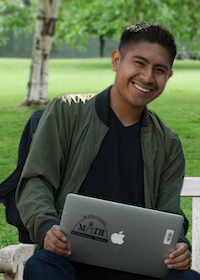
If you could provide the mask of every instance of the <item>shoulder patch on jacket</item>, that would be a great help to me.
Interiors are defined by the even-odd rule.
[[[91,93],[87,94],[69,94],[63,95],[58,98],[59,100],[60,98],[61,102],[68,102],[71,106],[72,102],[77,103],[85,103],[95,96],[97,94]]]

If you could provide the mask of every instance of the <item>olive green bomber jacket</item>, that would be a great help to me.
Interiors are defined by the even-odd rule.
[[[69,95],[58,97],[48,105],[40,121],[35,135],[17,188],[16,197],[17,206],[19,210],[22,221],[28,229],[33,242],[37,243],[38,247],[42,247],[45,234],[54,224],[59,224],[66,195],[70,192],[77,193],[83,181],[86,176],[93,161],[108,130],[107,124],[109,111],[109,99],[111,86],[103,92],[97,95],[87,95],[81,96]],[[144,181],[145,207],[175,213],[182,214],[185,220],[180,238],[190,246],[185,236],[188,226],[188,221],[180,209],[179,201],[181,188],[184,175],[185,163],[181,142],[176,133],[172,131],[152,112],[146,108],[143,113],[142,118],[141,141],[144,165]]]

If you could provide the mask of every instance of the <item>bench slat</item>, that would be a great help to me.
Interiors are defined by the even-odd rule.
[[[181,196],[200,197],[200,177],[185,177],[182,190],[181,192]]]
[[[197,271],[200,272],[200,197],[193,197],[192,200],[192,268]]]

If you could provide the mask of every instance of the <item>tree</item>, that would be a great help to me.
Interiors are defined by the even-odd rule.
[[[6,35],[8,31],[13,30],[16,35],[22,31],[30,32],[30,29],[33,33],[34,24],[35,22],[35,31],[32,55],[28,85],[28,89],[23,105],[46,104],[49,102],[48,95],[48,83],[49,61],[49,56],[55,31],[58,8],[61,0],[39,0],[39,6],[37,0],[0,0],[0,31],[1,39],[0,43],[5,43],[7,39]],[[36,15],[36,8],[38,9],[37,16]]]
[[[113,38],[119,40],[119,37],[123,29],[127,26],[133,23],[142,21],[159,23],[167,27],[174,35],[180,39],[189,39],[197,42],[200,30],[200,24],[198,19],[200,18],[200,4],[198,0],[194,1],[184,0],[128,0],[101,0],[73,1],[71,0],[66,3],[64,8],[59,12],[58,28],[59,32],[56,36],[56,42],[67,42],[73,47],[77,47],[86,46],[87,38],[91,36],[99,37],[100,43],[100,57],[103,57],[106,38]],[[65,20],[66,18],[71,20]]]
[[[188,40],[193,48],[196,49],[200,50],[199,45],[200,47],[200,40],[199,42],[200,34],[200,20],[199,22],[200,14],[200,2],[197,0],[193,1],[185,0],[180,1],[178,0],[165,0],[165,6],[167,6],[169,10],[168,20],[169,21],[165,20],[166,27],[167,25],[169,29],[173,31],[174,36],[179,39],[179,43],[181,44],[184,40]]]
[[[105,38],[118,38],[118,36],[121,32],[123,27],[124,27],[124,23],[121,16],[122,12],[123,4],[129,1],[119,0],[89,0],[87,1],[76,1],[76,4],[72,1],[68,1],[66,4],[66,9],[62,9],[61,13],[59,15],[58,27],[59,31],[59,35],[56,39],[63,42],[64,41],[68,43],[73,47],[80,47],[85,45],[87,41],[88,37],[94,36],[95,37],[99,37],[100,45],[100,57],[104,57]],[[70,21],[65,21],[64,18],[70,18]]]
[[[61,0],[40,0],[39,3],[38,15],[36,20],[34,40],[32,59],[28,84],[28,90],[27,94],[23,103],[24,105],[41,104],[46,104],[49,102],[48,95],[48,84],[49,62],[49,57],[52,45],[52,43],[55,31],[55,27],[57,18],[58,8]]]

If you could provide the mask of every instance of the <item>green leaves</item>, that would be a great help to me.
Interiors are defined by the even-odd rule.
[[[119,40],[121,33],[125,27],[139,21],[144,21],[154,23],[159,23],[167,27],[173,35],[181,40],[189,40],[198,47],[200,31],[200,1],[198,0],[136,0],[61,0],[56,30],[55,38],[57,43],[67,42],[75,47],[79,47],[85,45],[88,37],[93,36],[108,38],[113,38]],[[38,6],[38,0],[0,0],[0,33],[2,34],[11,29],[17,31],[19,27],[26,31],[34,30],[34,24]]]
[[[22,29],[26,32],[30,32],[30,30],[33,30],[35,22],[35,18],[36,2],[35,0],[30,4],[32,5],[26,5],[28,4],[27,0],[0,0],[0,29],[1,39],[0,44],[5,44],[7,40],[6,35],[11,29],[17,35]]]
[[[87,0],[67,1],[66,4],[64,0],[61,1],[60,14],[57,25],[58,32],[56,36],[61,41],[63,40],[72,45],[81,45],[81,43],[86,43],[89,36],[103,36],[106,38],[110,38],[119,39],[121,33],[125,27],[139,21],[144,21],[154,23],[159,23],[167,27],[174,36],[183,40],[188,39],[197,42],[199,37],[200,27],[200,4],[199,0],[194,1],[186,0],[128,0]]]

